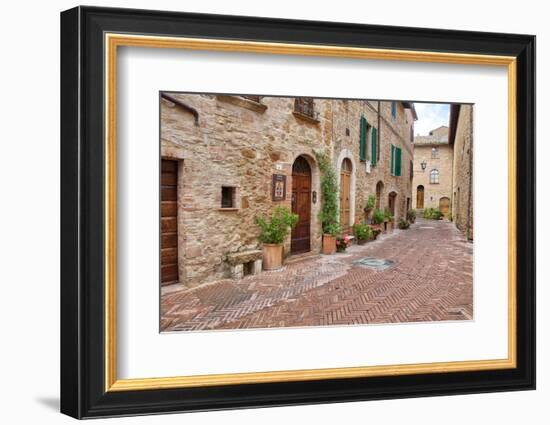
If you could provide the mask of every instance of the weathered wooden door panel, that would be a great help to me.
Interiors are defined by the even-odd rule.
[[[310,236],[311,214],[311,171],[308,163],[304,158],[298,157],[293,165],[292,184],[292,212],[298,215],[299,219],[297,224],[292,231],[291,236],[291,254],[300,253],[310,251]]]
[[[439,208],[442,213],[446,215],[449,213],[450,201],[451,200],[447,197],[441,197],[439,203]]]
[[[423,209],[424,207],[424,188],[423,186],[419,186],[417,189],[417,209]]]
[[[177,161],[163,159],[161,163],[161,284],[164,285],[179,282],[178,265],[177,200],[177,194],[178,166]]]

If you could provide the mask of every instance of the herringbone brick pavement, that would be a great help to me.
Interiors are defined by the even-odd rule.
[[[396,230],[362,246],[354,245],[345,252],[327,256],[316,256],[288,264],[280,271],[266,272],[239,280],[226,280],[165,294],[161,298],[161,331],[175,331],[341,325],[452,320],[467,320],[473,318],[472,246],[449,221],[426,221],[421,219],[408,230]],[[364,257],[393,260],[395,265],[385,270],[376,270],[353,262]]]

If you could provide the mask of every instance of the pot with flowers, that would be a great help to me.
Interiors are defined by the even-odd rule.
[[[283,242],[290,231],[297,223],[299,218],[298,214],[294,214],[287,208],[279,206],[274,211],[269,219],[262,217],[257,217],[256,222],[261,230],[259,238],[263,245],[263,266],[264,270],[275,270],[282,267],[283,257]]]
[[[373,239],[373,231],[371,227],[367,224],[365,223],[358,223],[353,226],[353,228],[354,234],[356,238],[359,245],[363,245],[364,244],[369,240]]]
[[[384,212],[380,209],[376,209],[373,213],[372,218],[372,229],[376,231],[374,236],[376,237],[379,233],[381,233],[384,228],[383,225],[385,218]]]
[[[366,204],[364,208],[365,215],[365,219],[368,223],[371,213],[375,207],[376,199],[374,195],[369,195]]]
[[[336,251],[339,252],[345,252],[347,248],[351,243],[351,239],[349,235],[345,234],[337,237],[336,238]]]

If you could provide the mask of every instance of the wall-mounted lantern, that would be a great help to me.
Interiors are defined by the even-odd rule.
[[[425,170],[427,166],[427,162],[425,160],[421,162],[421,167],[423,171]]]
[[[316,191],[312,191],[312,200],[313,204],[316,204],[317,200],[317,193]]]

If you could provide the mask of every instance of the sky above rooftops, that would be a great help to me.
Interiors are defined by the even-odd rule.
[[[419,135],[424,136],[428,135],[430,131],[435,129],[443,125],[445,126],[449,126],[449,116],[450,104],[419,103],[415,103],[415,108],[417,113],[418,119],[414,124],[414,132],[415,136]]]

